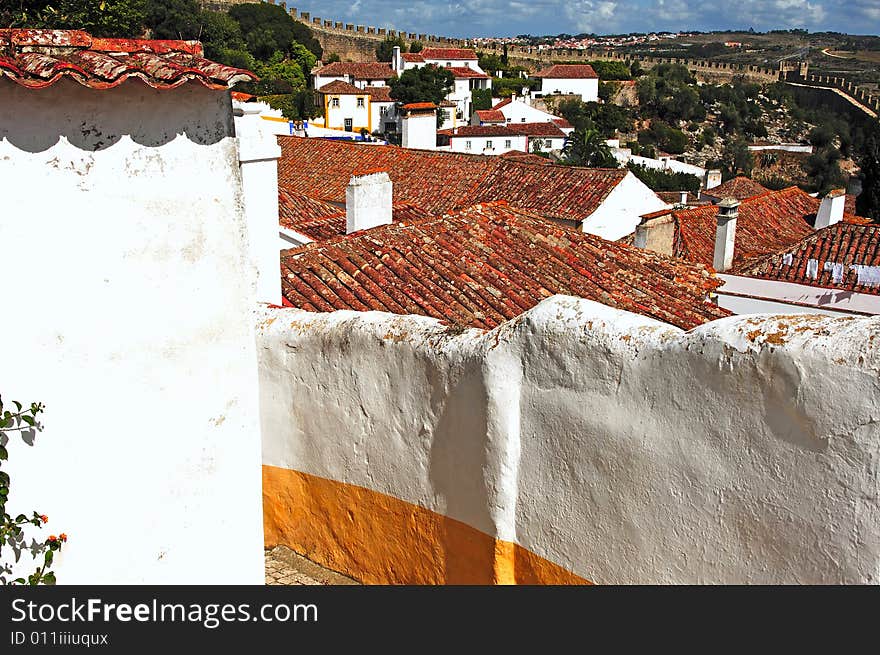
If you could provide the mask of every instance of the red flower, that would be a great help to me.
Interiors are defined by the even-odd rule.
[[[65,533],[61,533],[60,536],[60,538],[62,542],[66,542],[67,540],[67,536]]]
[[[40,518],[41,520],[44,524],[48,522],[48,517],[45,515],[41,515]]]
[[[50,535],[48,539],[49,542],[53,542],[53,543],[57,541],[57,537],[54,535]]]

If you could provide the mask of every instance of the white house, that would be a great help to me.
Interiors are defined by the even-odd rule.
[[[491,78],[486,74],[467,67],[448,67],[455,77],[453,89],[446,97],[448,101],[456,103],[456,116],[458,120],[466,122],[470,119],[472,111],[472,91],[477,90],[491,89]]]
[[[533,75],[542,82],[540,92],[542,96],[562,94],[579,96],[585,102],[594,102],[598,100],[598,88],[599,78],[592,66],[585,64],[556,64]]]
[[[510,151],[517,151],[526,152],[528,148],[528,137],[524,134],[516,132],[503,125],[467,125],[449,130],[440,130],[438,134],[441,146],[448,146],[449,151],[473,154],[500,155]]]
[[[431,150],[435,149],[437,144],[437,137],[436,116],[437,106],[429,102],[424,103],[411,103],[401,106],[401,144],[403,148]]]
[[[314,88],[318,89],[334,81],[346,82],[358,88],[363,88],[369,86],[386,86],[390,80],[398,74],[390,64],[381,62],[333,62],[314,71]]]
[[[446,68],[467,67],[478,73],[486,73],[479,67],[477,54],[473,49],[450,48],[437,48],[433,47],[425,48],[419,53],[400,53],[399,47],[395,47],[392,59],[392,68],[399,73],[405,70],[426,65],[433,65]]]
[[[506,122],[510,124],[525,123],[533,123],[550,122],[554,123],[567,134],[573,131],[573,127],[565,119],[545,111],[536,108],[521,99],[517,97],[510,97],[495,104],[492,109],[498,111],[503,115]]]
[[[257,299],[280,304],[277,247],[269,270],[263,269],[263,243],[250,237],[262,231],[274,247],[278,207],[250,213],[247,202],[277,183],[278,144],[236,131],[228,86],[253,74],[204,60],[199,42],[96,39],[81,31],[0,30],[5,65],[0,80],[0,175],[4,190],[0,238],[4,246],[0,275],[8,284],[9,297],[39,299],[18,307],[27,318],[4,321],[0,383],[3,400],[42,401],[47,407],[33,448],[11,434],[9,467],[20,508],[37,508],[50,517],[47,527],[30,535],[42,539],[62,531],[71,535],[53,565],[61,584],[263,584],[264,578],[261,479],[261,439],[253,313]],[[222,548],[205,547],[222,535],[234,535]]]
[[[323,100],[324,110],[323,126],[329,129],[342,130],[349,132],[359,132],[362,128],[372,132],[375,124],[371,115],[371,94],[364,89],[356,87],[346,82],[336,80],[316,90]]]
[[[537,151],[548,152],[552,150],[563,150],[567,136],[566,132],[553,122],[538,122],[536,123],[511,123],[507,125],[508,129],[518,134],[526,136],[528,141],[527,145],[529,152],[537,152]]]

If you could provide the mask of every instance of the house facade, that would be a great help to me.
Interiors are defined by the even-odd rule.
[[[578,95],[583,102],[598,102],[598,88],[599,78],[592,66],[585,64],[556,64],[535,74],[533,77],[541,81],[540,92],[542,96],[553,95]]]

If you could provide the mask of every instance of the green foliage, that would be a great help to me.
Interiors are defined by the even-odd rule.
[[[577,98],[568,98],[558,103],[556,110],[560,115],[570,122],[575,129],[597,129],[604,138],[613,138],[616,132],[627,132],[633,129],[633,121],[628,110],[622,107],[611,104],[600,104],[595,102],[585,103]]]
[[[418,102],[432,102],[439,105],[454,86],[454,75],[447,69],[434,66],[425,66],[406,70],[397,78],[393,78],[390,82],[390,96],[396,101],[402,104]]]
[[[876,222],[880,222],[880,124],[875,121],[873,128],[868,134],[864,148],[864,154],[860,160],[862,184],[862,192],[857,198],[857,214],[871,218]]]
[[[841,157],[839,150],[832,146],[816,150],[806,161],[804,167],[809,179],[812,190],[824,194],[834,189],[844,187],[847,180],[839,164]]]
[[[539,85],[541,81],[534,79],[526,79],[515,76],[509,77],[493,78],[492,84],[493,92],[499,97],[508,97],[521,94],[522,89],[526,88],[531,89],[536,89]]]
[[[276,52],[292,55],[293,43],[303,44],[318,60],[323,55],[322,48],[310,29],[305,25],[292,19],[288,13],[280,6],[263,2],[235,5],[229,9],[229,15],[238,23],[247,43],[248,51],[258,59],[266,60]]]
[[[258,63],[255,73],[262,79],[255,84],[255,91],[257,95],[287,94],[306,88],[306,78],[301,64],[293,59],[287,59],[281,52],[276,52],[266,63]],[[309,70],[314,63],[314,56],[300,44],[295,44],[300,50],[300,55]],[[311,65],[307,64],[311,61]]]
[[[645,116],[656,116],[668,122],[704,120],[707,112],[701,101],[700,95],[694,88],[696,81],[685,66],[674,64],[661,64],[654,67],[649,73],[638,80],[636,87],[640,105]]]
[[[577,166],[607,168],[617,168],[618,164],[604,138],[597,129],[585,128],[573,132],[567,137],[563,149],[563,153],[565,157],[565,164]]]
[[[334,52],[329,54],[323,61],[324,64],[328,64],[341,61],[340,55]]]
[[[589,63],[597,73],[600,79],[604,81],[611,80],[630,80],[633,76],[631,69],[624,61],[590,61]]]
[[[490,74],[496,74],[500,71],[506,72],[507,66],[502,60],[501,56],[494,53],[487,53],[479,51],[477,52],[478,60],[478,64],[480,68]]]
[[[98,37],[138,37],[143,31],[147,10],[148,0],[104,0],[99,2],[82,0],[23,0],[15,1],[0,2],[0,27],[20,27],[66,29],[83,29]]]
[[[387,36],[376,48],[376,57],[378,62],[392,62],[393,48],[396,47],[400,47],[401,54],[407,52],[407,46],[405,40],[399,36],[395,37]]]
[[[416,41],[412,41],[409,47],[409,53],[418,53],[422,51],[424,47],[423,43],[418,40],[414,40]]]
[[[147,0],[146,24],[150,31],[152,38],[163,39],[195,39],[200,38],[200,6],[196,0]]]
[[[474,89],[471,91],[472,101],[472,106],[474,111],[479,110],[486,110],[492,108],[492,89]]]
[[[681,154],[688,148],[690,141],[687,135],[679,129],[674,128],[660,120],[654,120],[648,129],[639,133],[638,138],[639,143],[645,145],[655,145],[662,151],[672,154]]]
[[[730,179],[739,175],[750,177],[754,166],[754,157],[751,151],[749,151],[747,143],[742,138],[732,138],[727,141],[722,152],[721,167],[723,179]]]
[[[307,120],[324,115],[323,105],[319,102],[315,93],[312,89],[304,88],[291,93],[274,95],[261,96],[260,100],[267,102],[272,108],[280,110],[285,118],[292,120]]]
[[[685,190],[695,193],[701,188],[701,182],[699,178],[693,175],[684,173],[677,173],[669,171],[650,169],[642,165],[635,164],[631,162],[627,166],[633,173],[638,178],[645,184],[654,191],[680,191]]]
[[[32,538],[29,544],[26,539],[25,532],[26,525],[41,528],[48,521],[48,517],[36,511],[27,514],[21,513],[13,517],[7,509],[10,493],[10,475],[1,468],[9,458],[8,446],[10,442],[9,434],[18,432],[26,444],[33,445],[36,433],[43,430],[37,418],[44,410],[42,403],[33,403],[27,408],[17,401],[13,401],[14,410],[5,405],[0,398],[0,584],[21,585],[54,585],[56,581],[55,574],[50,570],[56,552],[60,551],[67,537],[63,532],[58,536],[52,535],[41,541]],[[26,577],[12,578],[14,562],[18,562],[26,550],[38,563],[33,573]],[[8,559],[10,550],[14,559]]]

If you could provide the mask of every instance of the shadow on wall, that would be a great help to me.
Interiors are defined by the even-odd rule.
[[[111,147],[127,134],[138,144],[149,147],[163,146],[183,134],[192,142],[201,145],[212,145],[234,134],[233,118],[229,91],[209,89],[198,82],[191,82],[171,90],[155,89],[136,79],[109,90],[97,90],[85,87],[70,79],[64,79],[45,89],[28,89],[7,80],[0,80],[0,139],[5,138],[17,148],[30,153],[42,152],[57,144],[62,136],[77,148],[87,151],[99,151]]]

